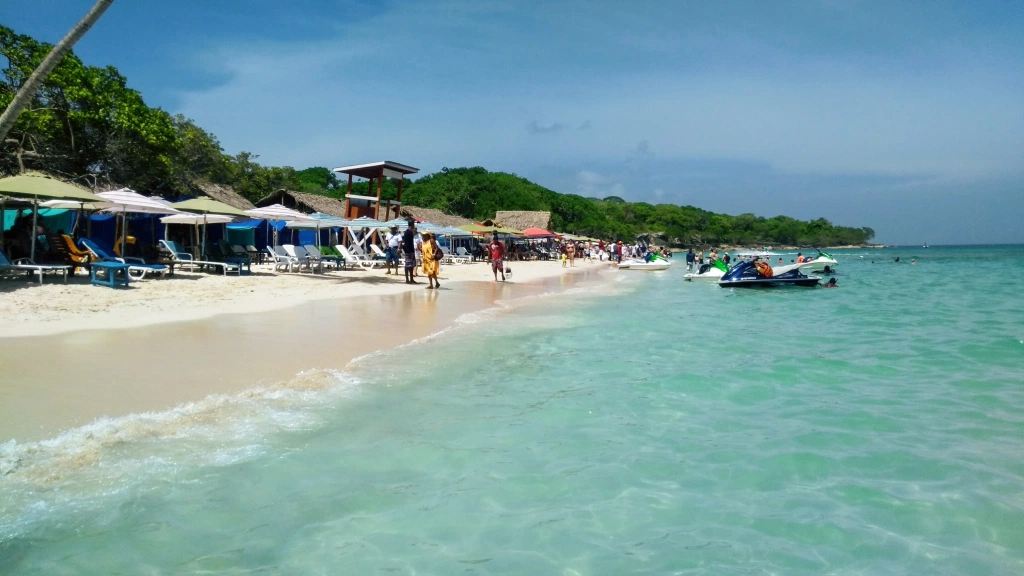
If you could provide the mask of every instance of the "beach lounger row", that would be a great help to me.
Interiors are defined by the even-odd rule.
[[[148,274],[158,274],[162,276],[168,273],[169,270],[167,266],[160,264],[147,264],[142,258],[126,257],[118,257],[113,254],[109,248],[104,246],[98,241],[85,238],[80,238],[79,245],[91,254],[95,262],[119,263],[128,265],[128,275],[133,280],[141,280]]]
[[[219,269],[225,276],[229,271],[241,275],[248,262],[248,259],[244,265],[241,261],[229,262],[224,262],[197,260],[189,253],[180,248],[175,241],[167,240],[159,240],[160,244],[170,255],[171,261],[180,266],[187,266],[193,270],[197,267],[204,268]]]

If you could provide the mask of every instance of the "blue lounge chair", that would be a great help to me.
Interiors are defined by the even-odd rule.
[[[181,249],[174,241],[168,240],[160,240],[161,244],[169,254],[172,261],[181,266],[188,266],[193,269],[197,266],[202,268],[207,266],[215,268],[219,267],[225,276],[229,270],[241,275],[243,266],[236,263],[207,261],[195,260],[191,254]]]
[[[61,265],[37,265],[27,258],[19,259],[12,263],[2,251],[0,251],[0,275],[23,272],[27,275],[37,275],[40,285],[43,283],[43,276],[44,272],[49,272],[62,274],[65,284],[67,281],[67,273],[71,266]]]
[[[129,265],[129,274],[133,280],[141,280],[149,273],[164,275],[168,272],[168,267],[160,264],[146,264],[144,260],[140,258],[128,257],[118,257],[106,246],[102,245],[99,241],[85,238],[79,240],[80,246],[91,253],[95,258],[102,262],[115,262]]]

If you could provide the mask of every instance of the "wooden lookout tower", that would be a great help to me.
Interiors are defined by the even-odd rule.
[[[345,213],[347,219],[355,219],[364,216],[385,221],[397,217],[401,209],[402,191],[404,177],[419,172],[417,168],[391,161],[381,161],[372,163],[340,167],[333,169],[334,172],[348,175],[348,185],[345,197]],[[397,200],[381,200],[384,178],[392,178],[397,180]],[[368,195],[363,195],[352,194],[353,177],[369,179]],[[377,195],[372,195],[375,189]],[[383,211],[381,205],[383,201]]]

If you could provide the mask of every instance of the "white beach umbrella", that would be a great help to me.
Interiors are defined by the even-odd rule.
[[[178,214],[164,217],[160,219],[161,223],[166,224],[187,224],[194,225],[206,223],[209,224],[225,224],[235,221],[235,217],[221,215],[189,214]]]
[[[104,212],[119,214],[122,222],[121,247],[121,255],[125,255],[125,245],[127,237],[125,214],[130,213],[163,214],[182,214],[184,213],[172,207],[169,202],[158,197],[145,196],[128,188],[123,188],[115,190],[97,193],[97,195],[109,202],[112,206],[103,209]]]
[[[245,213],[253,217],[267,220],[269,229],[269,221],[308,221],[315,220],[311,216],[279,204],[274,204],[265,207],[246,210]],[[273,244],[276,248],[277,232],[275,227]]]

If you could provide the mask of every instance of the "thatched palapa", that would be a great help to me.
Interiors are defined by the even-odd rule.
[[[263,207],[275,204],[281,204],[285,206],[307,214],[318,212],[339,218],[345,218],[345,205],[342,201],[325,196],[281,189],[255,203],[257,207]]]
[[[472,224],[473,220],[466,218],[445,213],[441,210],[411,206],[404,206],[401,211],[401,216],[405,218],[413,218],[420,221],[424,221],[441,226],[452,227],[457,227],[468,224]]]
[[[524,230],[532,227],[546,230],[550,230],[551,214],[549,211],[497,211],[493,220],[493,222],[503,227]]]
[[[199,183],[195,185],[202,193],[211,198],[240,210],[248,210],[254,208],[253,204],[230,187],[211,183]]]

